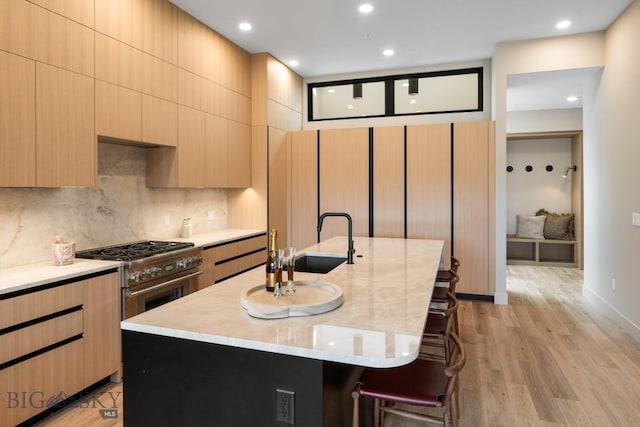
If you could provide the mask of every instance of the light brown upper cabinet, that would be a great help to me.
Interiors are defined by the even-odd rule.
[[[96,116],[96,131],[97,135],[113,138],[134,141],[142,141],[142,94],[136,91],[99,80],[96,80],[95,110]]]
[[[62,0],[28,0],[35,4],[36,4],[86,26],[90,28],[94,28],[94,1]]]
[[[205,148],[206,163],[205,180],[207,187],[226,187],[228,183],[228,129],[227,120],[221,117],[209,114],[205,114],[205,139],[206,143]]]
[[[9,52],[44,63],[91,77],[94,75],[94,34],[93,30],[72,20],[27,1],[23,0],[2,0],[0,4],[0,49]]]
[[[17,187],[32,187],[36,185],[36,177],[35,102],[35,61],[15,55],[0,51],[0,186]]]
[[[178,8],[168,1],[142,0],[95,0],[95,30],[166,61],[172,64],[177,64],[178,16]]]
[[[228,178],[227,187],[234,188],[246,188],[251,186],[251,127],[242,123],[236,122],[232,120],[227,120],[228,132],[228,148],[227,156]],[[209,166],[215,167],[216,163]]]
[[[142,94],[141,116],[142,122],[142,141],[146,143],[156,144],[164,146],[177,146],[178,130],[177,132],[178,122],[178,104],[159,98],[144,94]]]
[[[462,262],[459,270],[460,280],[455,291],[461,293],[484,295],[494,295],[494,222],[495,186],[494,181],[495,171],[495,131],[493,122],[455,123],[454,129],[453,216],[453,254]]]
[[[178,143],[176,148],[164,147],[152,147],[147,150],[147,186],[152,187],[187,188],[205,188],[205,169],[206,165],[205,150],[206,145],[205,134],[205,113],[188,107],[178,106]]]
[[[97,155],[94,120],[94,79],[37,62],[36,67],[36,164],[37,168],[36,181],[38,186],[48,187],[71,186],[95,186]]]
[[[205,179],[205,186],[211,188],[246,188],[251,186],[251,130],[250,126],[205,113],[205,160],[206,164]]]

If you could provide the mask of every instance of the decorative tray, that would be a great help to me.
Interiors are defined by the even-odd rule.
[[[241,306],[253,317],[267,319],[315,315],[333,310],[343,304],[343,292],[342,288],[332,283],[319,281],[294,281],[295,287],[295,294],[285,294],[276,298],[272,293],[265,290],[264,284],[253,287],[241,293],[240,302]]]

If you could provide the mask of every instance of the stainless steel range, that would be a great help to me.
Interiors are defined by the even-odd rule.
[[[195,247],[193,243],[158,241],[143,241],[91,249],[76,252],[76,257],[83,258],[122,261],[122,307],[121,312],[123,320],[196,291],[197,287],[197,276],[202,273],[197,268],[202,263],[201,248]]]

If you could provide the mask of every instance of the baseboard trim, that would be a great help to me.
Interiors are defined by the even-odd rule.
[[[508,305],[508,293],[506,292],[496,292],[494,295],[494,304],[499,305]]]
[[[640,343],[640,327],[634,323],[612,306],[605,300],[598,295],[595,291],[583,285],[583,296],[605,315],[610,318],[627,332],[636,341]]]
[[[468,294],[464,293],[457,293],[456,291],[456,296],[458,299],[467,300],[483,301],[490,302],[494,302],[494,297],[489,295]]]

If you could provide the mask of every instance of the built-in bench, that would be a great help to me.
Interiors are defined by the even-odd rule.
[[[514,235],[507,235],[507,264],[516,265],[543,265],[554,266],[577,267],[577,259],[576,240],[562,240],[519,238]]]

